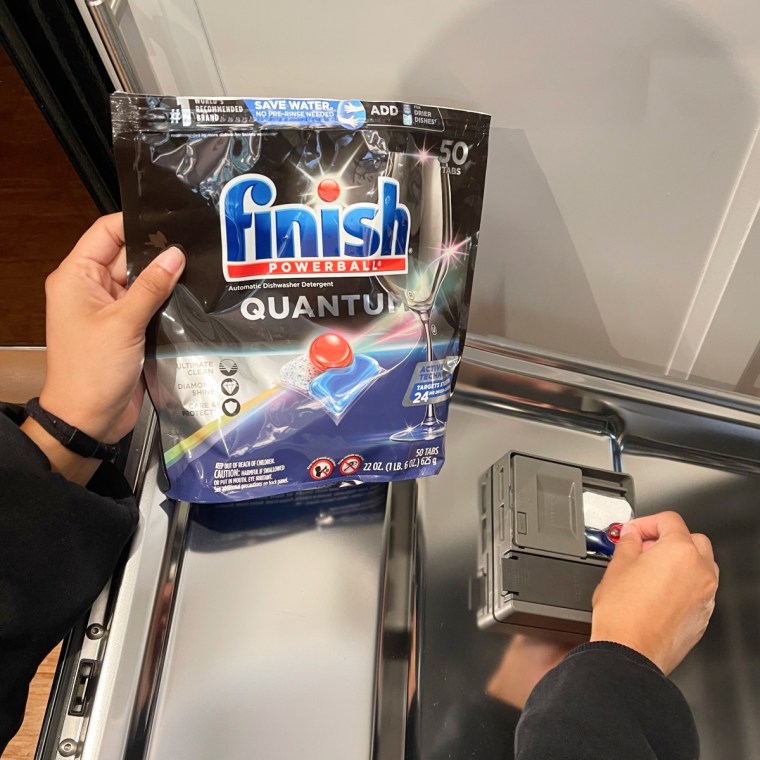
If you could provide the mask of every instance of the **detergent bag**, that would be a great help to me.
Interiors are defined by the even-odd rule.
[[[177,245],[185,251],[188,265],[174,293],[155,317],[148,331],[145,368],[149,394],[157,410],[169,497],[200,503],[237,501],[338,482],[386,481],[432,475],[442,467],[448,405],[463,347],[483,199],[489,117],[478,113],[397,102],[276,98],[209,99],[117,94],[112,99],[114,144],[121,185],[130,283],[166,246]]]

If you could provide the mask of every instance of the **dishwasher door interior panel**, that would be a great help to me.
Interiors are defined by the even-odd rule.
[[[680,512],[692,531],[709,535],[720,570],[720,583],[715,612],[703,639],[673,674],[673,679],[685,695],[691,707],[699,730],[703,760],[726,758],[760,760],[760,725],[757,720],[760,709],[760,648],[758,636],[760,617],[758,602],[760,595],[760,477],[733,473],[681,462],[623,453],[623,467],[636,478],[638,510],[641,515],[669,509]]]
[[[112,615],[90,720],[79,730],[77,756],[94,759],[291,760],[295,757],[337,760],[435,760],[456,757],[490,760],[509,758],[519,705],[533,683],[561,654],[566,643],[533,639],[477,625],[473,588],[478,569],[478,536],[482,528],[479,481],[485,471],[508,451],[628,473],[634,478],[638,515],[671,508],[682,514],[692,529],[711,536],[722,572],[715,617],[703,641],[673,676],[693,708],[702,740],[702,760],[759,759],[760,664],[756,634],[760,591],[760,415],[748,400],[696,394],[674,385],[648,384],[538,360],[472,340],[466,350],[449,419],[446,462],[441,475],[415,482],[324,489],[233,506],[163,505],[154,481],[144,487],[140,506],[153,540],[141,533],[119,584],[110,590]],[[60,733],[46,741],[36,760],[59,760]],[[155,575],[135,593],[131,576],[138,567]],[[147,480],[155,480],[158,452],[154,449]]]
[[[310,757],[315,758],[364,757],[372,726],[379,603],[384,553],[385,485],[342,489],[356,500],[354,512],[336,514],[333,501],[322,495],[323,509],[316,511],[314,505],[274,506],[283,512],[277,519],[269,509],[263,522],[259,506],[198,505],[193,508],[147,756],[156,760],[175,756],[188,760]]]
[[[492,689],[494,696],[488,698],[488,686],[499,669],[513,638],[494,627],[484,631],[478,627],[471,597],[472,581],[476,578],[480,521],[480,479],[486,469],[511,449],[547,458],[610,469],[612,460],[610,436],[563,428],[533,420],[458,404],[451,409],[446,464],[441,476],[421,481],[418,511],[418,580],[416,633],[418,654],[417,685],[407,737],[409,757],[430,760],[465,757],[499,760],[509,757],[517,715],[502,714],[495,703],[497,690]]]
[[[760,709],[760,666],[757,641],[760,587],[760,432],[756,413],[681,394],[678,388],[631,387],[554,366],[533,367],[512,356],[508,360],[470,350],[462,370],[447,440],[447,464],[441,476],[420,482],[415,626],[416,640],[415,698],[410,701],[406,740],[407,758],[437,760],[453,757],[499,760],[509,757],[519,712],[509,708],[521,702],[537,678],[563,653],[563,642],[509,635],[476,627],[472,598],[480,524],[478,476],[510,448],[543,457],[622,471],[634,477],[638,515],[670,509],[680,512],[694,532],[704,532],[712,538],[721,569],[721,584],[714,618],[702,642],[673,675],[693,709],[702,744],[702,760],[760,759],[760,731],[755,717]]]

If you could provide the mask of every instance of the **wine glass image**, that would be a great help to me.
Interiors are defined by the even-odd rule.
[[[412,218],[421,219],[417,247],[408,257],[408,273],[401,275],[377,276],[377,280],[383,289],[417,315],[421,322],[426,345],[426,358],[428,362],[434,360],[431,319],[437,295],[448,270],[450,257],[447,251],[452,239],[452,219],[449,175],[443,171],[440,162],[434,157],[423,154],[419,157],[407,154],[390,153],[385,174],[399,182],[402,202],[410,208],[417,206],[416,213],[412,210]],[[391,435],[393,441],[424,441],[441,437],[445,431],[446,424],[438,419],[433,404],[427,404],[423,420],[415,426]]]

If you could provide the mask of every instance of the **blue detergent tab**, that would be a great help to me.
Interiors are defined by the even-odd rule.
[[[376,360],[369,356],[363,355],[355,355],[353,363],[344,368],[326,370],[310,383],[309,394],[314,400],[319,401],[334,417],[341,417],[350,407],[369,387],[383,371]]]

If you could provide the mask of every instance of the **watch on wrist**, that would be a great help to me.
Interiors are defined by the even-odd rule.
[[[43,429],[68,450],[82,457],[100,459],[105,461],[114,462],[118,452],[118,444],[108,444],[100,442],[47,411],[40,406],[39,398],[37,397],[28,401],[25,408],[27,415],[36,421]]]

